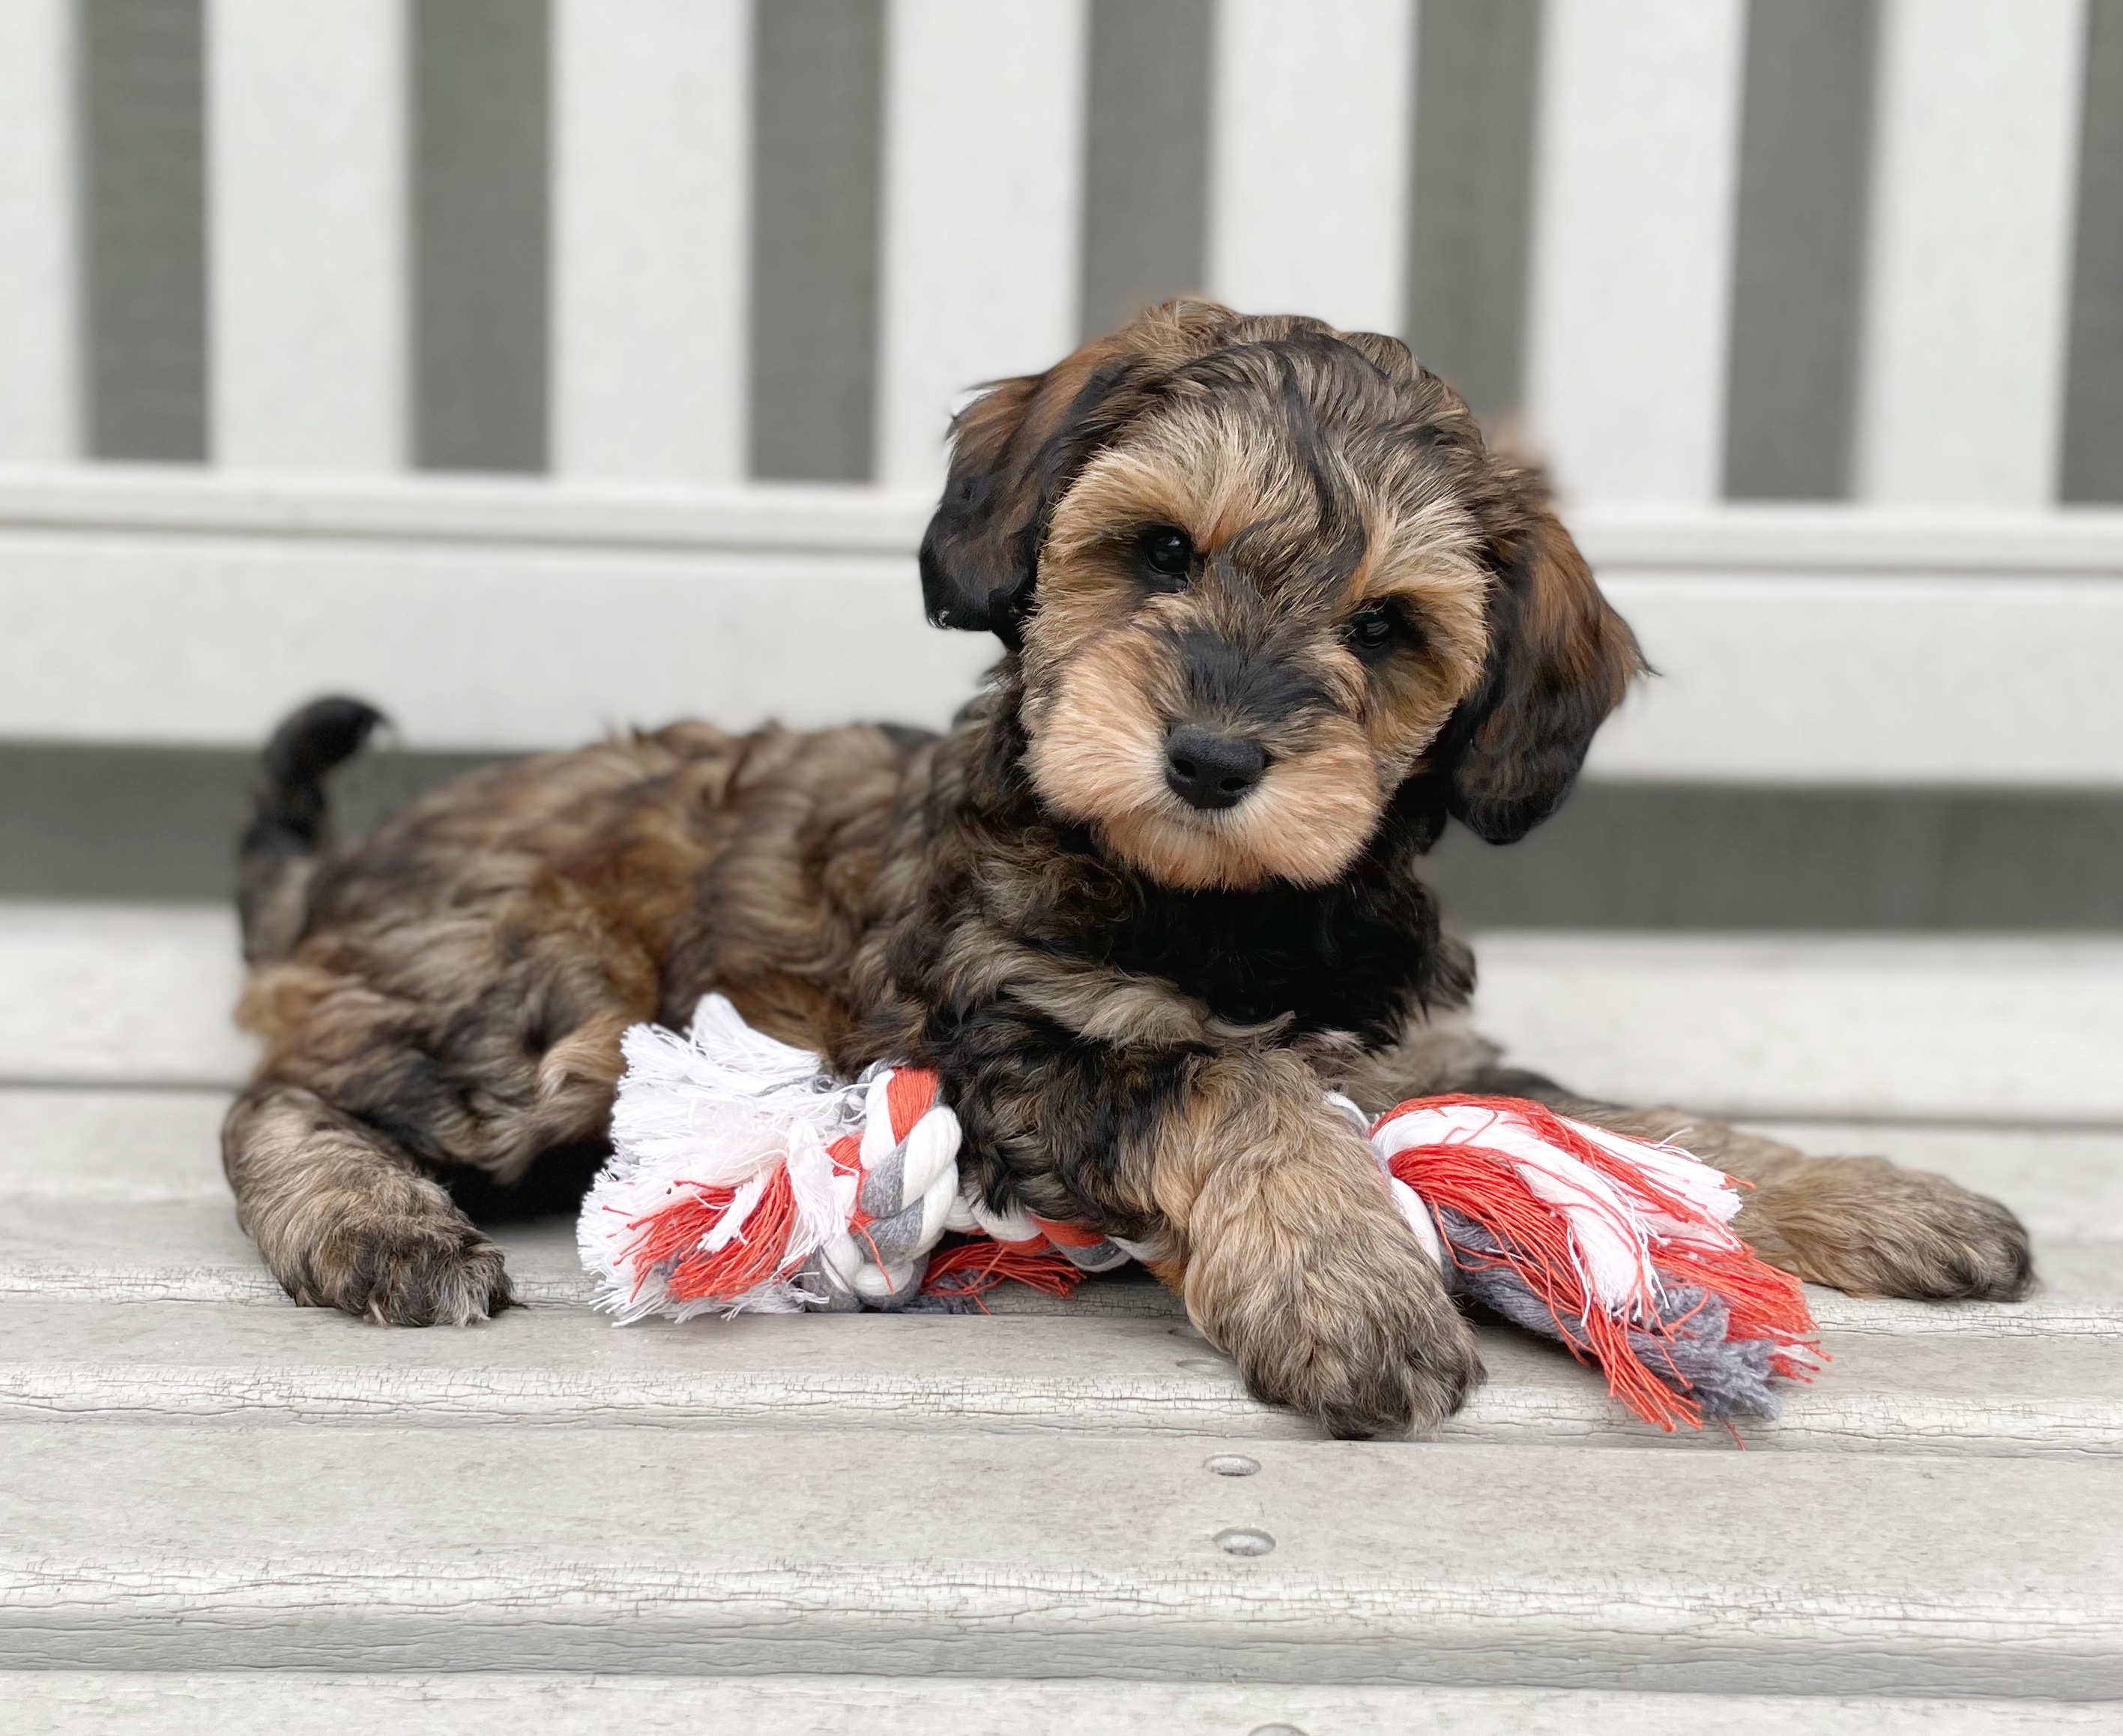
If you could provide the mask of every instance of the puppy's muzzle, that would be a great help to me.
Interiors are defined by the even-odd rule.
[[[1204,812],[1234,807],[1259,782],[1268,764],[1268,755],[1258,743],[1240,737],[1219,734],[1197,724],[1188,723],[1172,728],[1166,739],[1166,784],[1172,791],[1191,807]]]

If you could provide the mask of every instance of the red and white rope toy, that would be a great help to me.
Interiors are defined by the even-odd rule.
[[[827,1077],[818,1056],[753,1031],[724,996],[705,996],[685,1037],[651,1024],[632,1027],[622,1041],[626,1068],[613,1110],[613,1157],[584,1200],[579,1239],[586,1266],[602,1280],[598,1303],[626,1322],[649,1316],[897,1308],[919,1296],[987,1287],[944,1281],[975,1264],[965,1258],[943,1270],[931,1252],[947,1233],[983,1238],[987,1282],[1017,1276],[1066,1290],[1078,1274],[1118,1267],[1141,1251],[1069,1226],[993,1210],[962,1192],[957,1164],[961,1132],[932,1073],[913,1068],[878,1067],[852,1085]]]
[[[599,1280],[598,1304],[627,1322],[650,1316],[965,1305],[996,1283],[1011,1278],[1064,1294],[1082,1278],[1149,1252],[1074,1225],[991,1210],[960,1186],[958,1125],[931,1072],[881,1065],[853,1084],[829,1079],[817,1056],[753,1032],[724,996],[708,995],[686,1036],[648,1024],[629,1031],[612,1129],[614,1155],[584,1200],[578,1234],[584,1264]],[[1516,1099],[1447,1097],[1409,1101],[1368,1124],[1352,1103],[1332,1098],[1368,1136],[1385,1181],[1412,1231],[1458,1289],[1602,1368],[1616,1397],[1661,1427],[1776,1409],[1769,1377],[1805,1378],[1817,1364],[1814,1327],[1796,1280],[1760,1262],[1727,1228],[1742,1202],[1730,1178],[1677,1147],[1629,1139]]]

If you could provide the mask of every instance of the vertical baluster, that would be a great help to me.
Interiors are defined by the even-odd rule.
[[[551,405],[552,21],[551,0],[409,0],[411,358],[411,461],[422,470],[541,475],[550,469]]]
[[[2067,503],[2123,505],[2123,4],[2116,0],[2089,0],[2074,232],[2072,312],[2066,361],[2067,381],[2058,494]]]
[[[2085,14],[2083,0],[1888,0],[1883,12],[1858,452],[1859,494],[1874,503],[2041,508],[2055,498]]]
[[[557,0],[554,13],[553,457],[555,470],[572,475],[734,481],[743,474],[746,419],[746,248],[748,238],[750,4],[740,0]]]
[[[1779,500],[1847,498],[1850,490],[1872,126],[1877,15],[1877,0],[1782,0],[1749,8],[1739,182],[1736,193],[1723,484],[1727,498]]]
[[[1214,32],[1209,253],[1211,290],[1244,311],[1310,313],[1344,328],[1396,331],[1402,325],[1414,64],[1414,7],[1410,0],[1337,0],[1333,5],[1291,5],[1282,0],[1220,0]]]
[[[1085,0],[893,0],[888,15],[878,465],[881,481],[906,486],[931,487],[942,474],[947,415],[959,394],[983,379],[1045,368],[1076,342],[1086,19]]]
[[[1715,498],[1720,482],[1733,204],[1736,178],[1743,16],[1741,0],[1552,0],[1546,21],[1537,167],[1528,391],[1533,437],[1567,491],[1582,499],[1694,503]]]
[[[75,0],[77,207],[80,297],[82,447],[98,459],[196,465],[207,460],[209,418],[205,27],[209,0]]]
[[[883,0],[776,0],[755,12],[752,64],[748,443],[750,473],[757,479],[859,483],[870,479],[877,419],[878,288],[884,21]]]
[[[400,468],[406,454],[405,49],[404,0],[212,0],[208,24],[211,449],[218,462],[237,467],[380,470]]]
[[[1424,363],[1449,378],[1483,416],[1519,416],[1523,409],[1535,118],[1539,79],[1541,0],[1422,0],[1418,14],[1411,231],[1407,254],[1407,311],[1400,330]]]
[[[1086,336],[1107,331],[1147,305],[1206,288],[1210,82],[1214,13],[1213,0],[1091,0],[1085,105],[1086,131],[1080,328]]]
[[[75,245],[73,0],[11,0],[0,9],[0,461],[51,462],[72,459],[80,452],[79,274]]]

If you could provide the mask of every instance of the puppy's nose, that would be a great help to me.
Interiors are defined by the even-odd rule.
[[[1260,779],[1267,764],[1267,755],[1257,743],[1242,737],[1217,734],[1197,724],[1183,724],[1173,729],[1167,737],[1166,783],[1174,793],[1198,810],[1227,809],[1239,802]]]

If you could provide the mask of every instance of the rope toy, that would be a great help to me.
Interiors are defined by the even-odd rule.
[[[876,1309],[965,1310],[1005,1280],[1066,1296],[1085,1275],[1151,1256],[1155,1251],[1066,1224],[991,1209],[960,1183],[958,1124],[929,1071],[879,1065],[853,1083],[827,1076],[818,1056],[752,1031],[724,996],[705,996],[685,1036],[647,1023],[628,1031],[612,1126],[613,1157],[585,1197],[578,1229],[583,1262],[598,1280],[597,1305],[626,1323],[655,1315]],[[1385,1184],[1416,1238],[1457,1292],[1602,1369],[1615,1397],[1662,1430],[1778,1411],[1772,1377],[1807,1380],[1822,1359],[1798,1280],[1759,1260],[1727,1227],[1742,1202],[1732,1179],[1675,1145],[1632,1139],[1518,1099],[1451,1096],[1409,1100],[1371,1122],[1347,1098],[1329,1096],[1368,1139]]]

